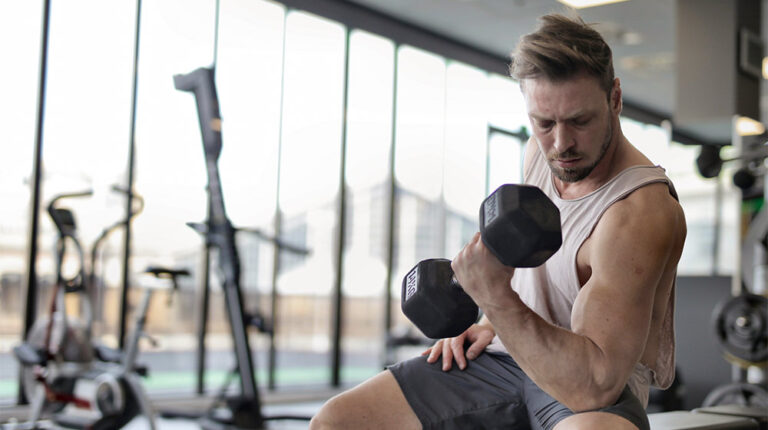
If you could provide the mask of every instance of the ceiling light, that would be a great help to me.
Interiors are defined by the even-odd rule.
[[[744,116],[739,116],[736,121],[736,128],[739,135],[744,136],[760,135],[765,132],[765,126],[760,122],[748,117]]]
[[[557,0],[560,2],[576,9],[586,8],[614,3],[622,2],[628,0]]]

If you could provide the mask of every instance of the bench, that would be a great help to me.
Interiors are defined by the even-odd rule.
[[[734,405],[719,406],[695,409],[691,411],[677,411],[648,414],[651,430],[768,430],[768,411],[763,408]]]

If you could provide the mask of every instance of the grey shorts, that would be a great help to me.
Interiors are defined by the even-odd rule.
[[[427,363],[425,355],[398,363],[389,367],[401,388],[409,404],[419,418],[424,429],[551,429],[560,421],[574,413],[543,391],[533,383],[508,354],[485,352],[469,363],[463,371],[454,364],[450,371],[443,372],[440,359],[435,363]],[[616,403],[598,411],[615,414],[627,419],[642,430],[649,430],[649,423],[644,409],[640,402],[626,387]]]

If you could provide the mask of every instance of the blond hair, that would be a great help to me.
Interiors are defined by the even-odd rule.
[[[533,32],[523,36],[512,54],[512,63],[510,67],[510,75],[522,83],[524,79],[532,79],[543,78],[555,82],[566,80],[580,73],[586,73],[597,78],[601,86],[609,95],[613,85],[614,75],[612,51],[599,32],[586,23],[579,17],[570,17],[560,14],[551,14],[540,17],[538,28]]]

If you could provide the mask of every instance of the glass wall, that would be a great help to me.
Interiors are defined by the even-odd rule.
[[[346,46],[346,32],[343,26],[319,17],[300,12],[290,12],[286,18],[284,92],[280,170],[279,208],[282,219],[281,236],[292,243],[306,247],[310,253],[305,257],[283,254],[278,281],[278,314],[276,318],[278,362],[277,381],[279,385],[322,384],[329,380],[329,360],[331,320],[330,294],[335,280],[335,262],[339,214],[337,200],[339,188],[343,122],[344,71]]]
[[[0,207],[0,404],[12,403],[16,398],[18,367],[11,350],[22,338],[25,305],[27,246],[30,224],[29,216],[34,149],[39,71],[39,57],[42,14],[40,2],[26,2],[19,4],[4,1],[0,5],[0,57],[14,60],[14,67],[0,67],[0,90],[6,102],[0,104],[0,129],[4,130],[3,142],[0,146],[0,198],[4,202]],[[46,250],[50,250],[50,243],[45,243]]]
[[[152,371],[146,385],[149,392],[174,392],[192,394],[194,385],[193,370],[195,365],[196,331],[199,316],[196,291],[203,282],[204,241],[200,235],[187,226],[187,222],[204,223],[207,215],[206,174],[195,101],[192,94],[178,91],[174,88],[173,75],[188,73],[200,67],[212,65],[214,51],[215,1],[198,1],[143,2],[139,57],[135,152],[135,191],[145,199],[145,209],[133,224],[133,251],[131,267],[134,273],[140,273],[150,265],[190,270],[192,277],[180,279],[180,289],[169,303],[165,298],[170,293],[167,289],[156,291],[152,310],[148,316],[148,332],[158,339],[158,347],[143,349],[142,358]],[[130,299],[138,300],[141,287],[154,287],[151,279],[146,276],[137,277]],[[227,328],[213,322],[210,327],[213,337]],[[213,290],[217,288],[216,277],[211,280]],[[221,304],[212,299],[212,309]]]
[[[283,43],[285,23],[285,8],[272,2],[241,0],[227,0],[221,2],[219,25],[217,76],[216,80],[223,120],[223,135],[224,145],[219,163],[228,214],[235,227],[242,229],[236,237],[241,260],[242,284],[246,311],[265,320],[270,320],[275,251],[275,223],[274,216],[277,205],[279,152],[283,69]],[[210,305],[210,323],[217,327],[216,331],[210,330],[206,340],[208,370],[205,375],[211,380],[233,366],[232,344],[227,321],[226,309],[220,295],[215,294]],[[270,336],[262,331],[255,329],[249,331],[258,383],[266,383],[269,364]]]
[[[130,125],[135,24],[135,5],[125,2],[109,6],[102,2],[82,0],[75,2],[52,2],[44,129],[42,199],[40,246],[38,256],[38,315],[43,315],[52,298],[48,287],[55,282],[56,274],[53,251],[56,230],[45,208],[56,196],[91,190],[92,196],[60,200],[58,206],[71,209],[76,221],[77,235],[85,253],[97,252],[93,267],[86,257],[86,271],[95,270],[91,301],[94,308],[94,333],[105,345],[117,346],[119,306],[119,289],[122,279],[122,230],[116,230],[95,250],[96,240],[104,230],[125,217],[125,194],[116,192],[111,187],[126,188]],[[74,253],[66,253],[63,270],[65,276],[72,276],[80,265]],[[87,319],[86,315],[76,308],[67,310],[75,319]],[[101,17],[97,20],[91,19],[91,13]]]
[[[391,41],[363,31],[353,30],[350,35],[349,50],[349,71],[346,128],[346,163],[345,167],[346,205],[346,221],[343,268],[343,294],[342,349],[343,381],[356,382],[378,373],[384,346],[383,339],[385,319],[384,298],[386,290],[389,225],[393,106],[395,46]]]
[[[527,135],[528,119],[522,94],[517,83],[506,77],[495,75],[491,75],[488,80],[486,97],[488,108],[488,124],[489,130],[487,142],[486,176],[485,195],[489,194],[499,186],[506,183],[520,183],[523,179],[522,175],[523,149],[526,142],[520,140],[521,135]]]
[[[443,178],[443,198],[446,211],[444,255],[448,258],[453,258],[472,237],[477,230],[479,205],[485,197],[488,124],[488,118],[485,100],[485,87],[488,83],[487,72],[460,63],[450,62],[446,70],[445,132]]]
[[[445,255],[445,208],[442,202],[444,165],[446,66],[445,58],[408,46],[402,46],[398,51],[395,147],[396,215],[395,224],[393,282],[390,287],[393,298],[393,328],[398,331],[411,325],[399,309],[401,278],[419,261],[428,258],[437,258]]]

